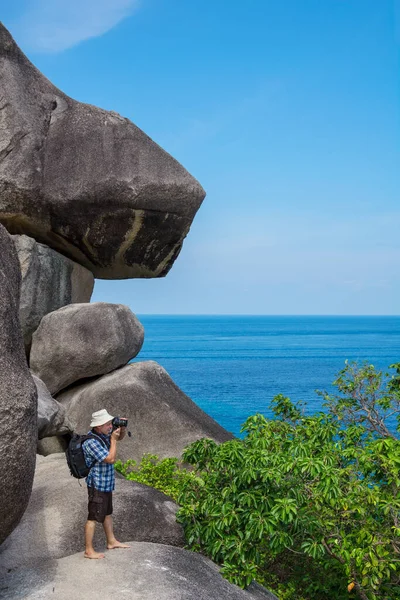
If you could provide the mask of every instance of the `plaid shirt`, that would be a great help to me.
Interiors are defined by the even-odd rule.
[[[85,459],[87,466],[93,465],[86,479],[87,486],[96,488],[97,490],[105,492],[112,492],[115,488],[115,480],[114,465],[110,463],[103,463],[104,459],[108,456],[110,445],[110,436],[95,433],[95,435],[102,439],[102,442],[94,436],[83,443],[83,448]]]

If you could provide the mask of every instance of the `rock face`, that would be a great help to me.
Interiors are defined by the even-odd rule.
[[[83,378],[87,378],[104,374],[127,364],[129,360],[136,356],[143,344],[144,328],[128,307],[123,305],[98,302],[89,304],[74,304],[64,307],[45,316],[33,336],[30,357],[30,367],[39,378],[43,380],[52,394]]]
[[[57,436],[45,437],[38,440],[37,447],[37,454],[45,457],[49,455],[60,453],[64,454],[67,448],[70,436]]]
[[[75,101],[56,88],[34,67],[20,50],[7,30],[0,23],[0,77],[2,125],[0,131],[0,220],[11,233],[24,233],[62,253],[91,270],[95,277],[109,279],[137,277],[158,277],[166,275],[178,255],[193,218],[206,194],[201,186],[184,168],[131,122],[117,114]]]
[[[72,432],[72,427],[67,418],[65,407],[55,400],[51,395],[45,384],[37,377],[33,374],[33,378],[36,386],[38,399],[38,423],[38,438],[41,439],[47,437],[66,434]]]
[[[15,568],[33,561],[42,561],[67,556],[84,550],[83,528],[87,518],[87,487],[84,480],[82,486],[70,475],[64,455],[57,454],[46,457],[37,457],[37,465],[31,498],[27,510],[19,525],[0,548],[0,565],[4,568]],[[183,546],[185,542],[182,527],[176,521],[177,506],[168,496],[147,486],[117,477],[116,489],[113,494],[114,528],[118,538]],[[105,540],[103,529],[100,525],[96,528],[94,544],[96,548],[105,548]]]
[[[68,304],[89,302],[91,297],[94,285],[94,278],[92,273],[88,270],[45,245],[37,243],[34,239],[24,235],[20,236],[16,235],[13,238],[17,251],[22,273],[22,281],[20,303],[20,319],[24,337],[25,347],[29,350],[33,333],[37,328],[43,316]]]
[[[37,400],[36,389],[28,368],[18,314],[21,276],[17,255],[11,238],[2,226],[0,226],[0,371],[1,375],[0,398],[0,474],[1,496],[0,525],[0,544],[9,535],[23,515],[30,496],[35,466],[35,457],[37,437]]]
[[[108,375],[102,377],[94,381],[75,386],[57,396],[58,401],[67,407],[67,415],[76,431],[83,434],[88,430],[92,412],[105,407],[111,415],[129,418],[128,428],[132,433],[132,438],[126,437],[118,446],[118,457],[124,461],[131,458],[139,461],[144,453],[156,454],[161,457],[174,456],[179,457],[184,447],[190,443],[202,437],[210,437],[220,443],[234,437],[219,425],[178,388],[163,368],[153,361],[133,363]]]
[[[247,590],[243,590],[223,579],[217,566],[202,555],[171,546],[141,542],[133,542],[129,550],[107,552],[105,559],[89,562],[83,558],[82,553],[20,569],[16,569],[4,574],[3,582],[4,590],[3,600],[12,600],[22,598],[29,600],[46,600],[54,596],[58,600],[68,600],[75,598],[82,600],[98,600],[100,588],[102,598],[129,598],[129,600],[278,600],[275,596],[257,584],[252,584]]]

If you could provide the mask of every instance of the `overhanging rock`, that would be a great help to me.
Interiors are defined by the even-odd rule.
[[[0,24],[0,221],[12,234],[26,234],[64,254],[92,271],[96,278],[119,279],[137,277],[160,277],[166,275],[180,251],[193,219],[205,195],[203,188],[182,166],[129,120],[115,113],[75,101],[60,91],[39,72],[21,51],[7,30]]]

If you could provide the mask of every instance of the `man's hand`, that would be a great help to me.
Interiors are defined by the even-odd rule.
[[[108,455],[104,460],[103,462],[109,464],[114,464],[116,460],[116,454],[117,442],[120,439],[121,429],[119,428],[113,431],[112,432],[110,438],[110,450]]]
[[[121,428],[118,428],[111,433],[111,438],[115,440],[115,441],[119,441],[121,436]]]

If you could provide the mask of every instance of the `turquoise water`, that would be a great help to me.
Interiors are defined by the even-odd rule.
[[[295,400],[306,401],[310,412],[321,408],[321,400],[315,393],[316,389],[332,390],[330,384],[346,360],[367,360],[377,367],[386,369],[390,363],[400,362],[400,317],[336,317],[210,316],[160,316],[138,315],[145,328],[145,344],[136,360],[155,360],[165,368],[178,386],[225,428],[237,435],[241,425],[249,415],[259,412],[269,415],[268,405],[275,394],[283,393]]]

